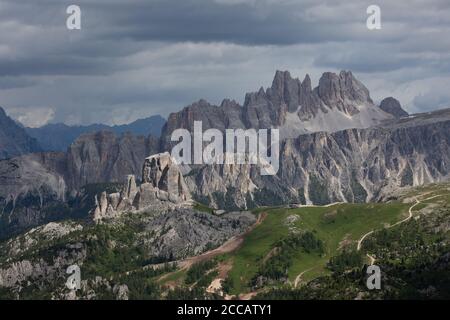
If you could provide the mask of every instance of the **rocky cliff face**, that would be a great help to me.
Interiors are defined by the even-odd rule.
[[[283,169],[280,174],[280,179],[297,190],[302,190],[306,203],[328,203],[336,201],[351,202],[375,201],[387,196],[394,190],[403,187],[420,185],[449,179],[450,169],[450,121],[443,121],[429,125],[423,125],[404,127],[360,129],[351,129],[333,133],[317,133],[286,141],[283,147],[281,162]],[[297,171],[297,176],[291,173]]]
[[[123,189],[120,193],[116,193],[108,194],[104,191],[101,195],[99,200],[96,196],[96,206],[93,212],[93,221],[100,222],[105,219],[115,218],[125,212],[132,212],[141,211],[152,207],[153,210],[157,209],[162,212],[180,207],[191,207],[190,201],[191,195],[179,168],[171,157],[169,153],[163,153],[150,156],[145,159],[142,171],[142,184],[138,187],[136,183],[134,175],[129,175]]]
[[[46,221],[55,219],[64,213],[64,203],[66,199],[67,185],[64,178],[65,166],[65,155],[62,153],[45,153],[41,154],[31,154],[16,158],[0,161],[0,239],[5,235],[20,231],[30,226],[34,226]]]
[[[190,199],[190,193],[187,187],[180,169],[168,152],[165,153],[157,154],[146,158],[143,166],[142,175],[142,180],[143,184],[148,183],[154,188],[158,189],[162,192],[166,192],[170,201],[175,202],[185,201]]]
[[[41,149],[36,139],[32,138],[27,134],[25,130],[18,125],[10,118],[6,114],[4,110],[0,106],[0,159],[3,159],[33,152],[37,152],[41,150]]]
[[[391,191],[400,188],[447,180],[450,178],[450,110],[437,112],[433,115],[425,114],[401,121],[389,123],[382,127],[363,129],[348,129],[333,133],[319,132],[288,139],[282,143],[280,151],[280,170],[276,176],[260,176],[258,170],[253,166],[203,166],[194,169],[195,173],[187,178],[190,186],[198,198],[210,202],[217,207],[250,207],[254,205],[277,204],[293,202],[304,203],[324,204],[337,201],[352,202],[376,201],[384,197],[388,197]]]
[[[420,115],[413,119],[405,118],[408,114],[402,109],[399,102],[393,98],[385,98],[379,107],[374,104],[366,87],[349,72],[343,71],[338,74],[328,72],[323,74],[317,87],[313,89],[308,74],[303,81],[292,78],[289,72],[277,71],[271,87],[247,94],[242,107],[226,99],[220,106],[213,106],[202,100],[171,115],[163,131],[162,147],[170,150],[170,133],[177,128],[184,128],[192,131],[194,120],[202,121],[203,129],[216,128],[222,131],[226,128],[279,128],[282,141],[281,147],[280,170],[276,176],[261,177],[254,166],[240,165],[191,166],[192,171],[186,178],[190,189],[198,200],[206,201],[217,207],[242,208],[264,204],[278,204],[290,202],[315,203],[328,203],[334,201],[369,201],[378,199],[394,188],[447,179],[449,169],[442,163],[447,163],[448,145],[448,129],[444,124],[449,112],[432,116]],[[429,139],[430,135],[440,142],[442,149],[437,150],[420,142]],[[438,159],[432,164],[429,159]]]
[[[130,134],[119,136],[107,131],[102,131],[97,133],[83,135],[74,142],[69,148],[67,152],[67,172],[66,177],[68,186],[72,189],[77,189],[89,183],[104,182],[122,182],[128,174],[140,175],[142,164],[142,160],[150,154],[158,153],[159,140],[151,136],[147,138]]]

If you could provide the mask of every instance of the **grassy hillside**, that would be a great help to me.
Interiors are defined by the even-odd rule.
[[[325,250],[323,254],[308,253],[300,250],[294,253],[292,266],[288,269],[288,279],[293,282],[297,276],[303,272],[302,280],[306,281],[327,272],[326,265],[329,259],[337,253],[339,248],[350,246],[356,247],[357,240],[370,231],[396,222],[406,217],[409,205],[398,202],[386,204],[338,204],[328,207],[306,207],[295,209],[272,209],[264,210],[268,217],[246,238],[242,247],[229,257],[234,263],[229,275],[233,282],[232,295],[250,290],[248,283],[256,273],[260,264],[274,249],[277,242],[285,237],[290,233],[309,231],[315,234],[318,239],[322,240],[325,246]]]

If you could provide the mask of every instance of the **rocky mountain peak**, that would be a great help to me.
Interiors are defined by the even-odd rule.
[[[279,94],[283,96],[284,88],[290,87],[288,86],[293,83],[297,79],[293,79],[289,71],[283,71],[277,70],[273,79],[271,88],[274,92],[281,93]]]
[[[166,152],[150,156],[144,160],[142,179],[143,183],[150,183],[154,188],[158,188],[159,190],[167,193],[168,199],[174,202],[186,201],[190,198],[190,194],[185,182],[182,174],[178,166],[168,152]]]
[[[309,75],[310,74],[306,74],[304,79],[302,83],[301,84],[302,92],[304,93],[308,93],[312,91],[311,79]]]
[[[384,111],[392,115],[397,118],[406,117],[409,115],[401,106],[400,102],[396,99],[392,97],[388,97],[384,99],[381,102],[379,107]]]
[[[7,115],[3,108],[0,107],[0,159],[3,159],[28,153],[36,152],[41,151],[41,148],[36,140],[36,139],[30,137],[23,128]]]
[[[343,91],[345,96],[349,99],[359,102],[363,103],[367,103],[374,104],[370,96],[369,90],[358,80],[354,77],[351,71],[341,71],[340,74],[341,83],[343,83]]]
[[[363,104],[372,105],[373,103],[368,90],[361,82],[356,79],[350,71],[341,71],[339,75],[331,72],[325,72],[319,80],[319,85],[317,88],[317,92],[321,100],[331,109],[335,108],[351,116],[359,112],[357,106]]]
[[[228,99],[224,99],[221,104],[220,107],[223,108],[238,108],[241,106],[234,100]]]
[[[270,95],[272,103],[276,105],[280,105],[283,104],[287,105],[289,112],[293,112],[297,110],[300,100],[300,91],[301,83],[299,78],[293,79],[288,71],[276,71],[276,73],[271,87],[268,91],[268,95]]]
[[[342,71],[338,74],[330,72],[325,72],[320,79],[318,86],[313,89],[310,76],[306,74],[303,81],[292,77],[289,71],[283,71],[277,70],[271,85],[266,91],[262,86],[258,91],[246,93],[243,108],[233,101],[225,99],[220,106],[211,105],[202,99],[179,112],[171,114],[163,131],[162,149],[169,150],[172,143],[166,138],[177,128],[193,129],[193,121],[202,121],[203,129],[216,128],[222,131],[228,128],[280,128],[282,138],[296,137],[300,134],[322,131],[332,132],[350,128],[367,128],[387,119],[392,119],[392,116],[374,105],[367,88],[349,71]]]
[[[259,87],[261,88],[256,92],[247,93],[245,97],[244,107],[252,106],[254,105],[265,104],[267,100],[267,96],[265,91],[263,87]]]

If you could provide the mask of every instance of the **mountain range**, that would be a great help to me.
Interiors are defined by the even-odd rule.
[[[166,121],[165,119],[158,115],[146,118],[137,120],[131,123],[124,125],[118,125],[110,126],[103,124],[95,124],[84,126],[69,126],[62,123],[50,124],[37,128],[25,128],[26,132],[33,138],[35,138],[44,151],[66,151],[69,146],[80,136],[85,133],[91,133],[101,131],[111,131],[118,135],[129,132],[135,135],[141,135],[146,137],[150,135],[157,137],[161,135],[161,130]]]
[[[85,133],[79,137],[63,152],[47,152],[25,155],[0,161],[0,208],[2,212],[3,233],[7,234],[54,219],[54,206],[65,206],[82,194],[85,186],[97,183],[123,183],[127,174],[134,174],[140,179],[143,159],[149,155],[170,150],[172,143],[169,138],[174,129],[181,128],[192,130],[194,121],[203,121],[203,129],[216,128],[222,131],[228,128],[279,128],[281,133],[280,152],[280,169],[276,176],[262,176],[254,165],[193,165],[185,170],[185,181],[195,200],[213,207],[228,210],[252,208],[257,206],[295,203],[312,204],[324,204],[334,202],[359,202],[378,201],[388,198],[393,190],[448,180],[450,171],[450,109],[423,114],[408,115],[396,99],[389,97],[376,106],[367,88],[348,71],[343,71],[338,74],[325,72],[314,89],[307,74],[302,81],[292,78],[289,72],[277,71],[270,88],[246,94],[243,106],[232,100],[226,99],[219,105],[213,105],[204,100],[200,100],[170,115],[163,127],[161,137],[137,137],[131,133],[119,136],[107,131]]]
[[[386,107],[386,101],[381,107],[376,106],[370,96],[369,90],[348,71],[342,71],[338,74],[327,72],[323,74],[317,87],[312,88],[310,76],[306,75],[303,81],[292,78],[288,71],[277,71],[270,88],[261,88],[256,92],[246,93],[243,106],[232,100],[227,99],[223,100],[220,106],[211,105],[206,100],[200,100],[186,107],[182,111],[170,114],[162,133],[163,145],[166,149],[170,147],[170,135],[176,128],[183,128],[193,130],[193,121],[202,121],[204,129],[215,128],[222,131],[226,128],[279,128],[282,139],[296,137],[300,134],[304,134],[321,131],[332,132],[350,128],[367,128],[407,114],[402,108],[396,109],[399,105],[398,101],[393,98],[387,99],[396,106],[390,108]]]

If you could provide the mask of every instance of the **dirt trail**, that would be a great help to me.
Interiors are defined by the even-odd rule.
[[[239,300],[250,300],[259,293],[256,291],[253,292],[249,292],[249,293],[242,294],[238,296]]]
[[[191,257],[181,260],[170,262],[171,265],[176,265],[179,269],[173,272],[163,275],[157,280],[159,281],[163,280],[172,274],[180,271],[189,269],[192,265],[200,262],[209,260],[219,255],[232,252],[236,250],[241,246],[243,242],[245,237],[255,228],[262,223],[267,216],[267,213],[263,212],[264,213],[259,214],[257,219],[255,223],[245,232],[239,235],[234,236],[227,241],[219,247],[215,249],[206,252],[197,256]],[[144,269],[151,268],[157,269],[167,265],[164,263],[158,264],[148,265],[143,267]],[[217,280],[215,284],[217,287]]]
[[[297,276],[294,281],[294,288],[297,288],[298,285],[301,280],[302,275],[309,271],[313,269],[314,268],[310,268],[308,269],[303,271],[299,274]]]
[[[344,202],[333,202],[335,203],[331,203],[326,205],[316,205],[310,204],[304,205],[300,204],[296,205],[297,208],[301,208],[316,207],[329,207],[340,204],[344,204]]]
[[[412,213],[413,208],[421,203],[422,203],[419,199],[415,198],[416,202],[412,205],[410,207],[408,211],[409,215],[404,219],[397,222],[385,228],[388,229],[394,227],[408,221],[409,220],[413,217],[413,211]],[[360,251],[363,242],[365,238],[374,232],[376,230],[371,230],[371,231],[363,235],[358,242],[357,247],[357,251]],[[367,256],[370,260],[370,264],[372,265],[374,264],[376,259],[371,255],[367,254]],[[444,195],[436,195],[422,200],[423,201],[431,200],[431,199],[442,196]],[[420,195],[423,196],[427,194],[425,194]]]
[[[374,264],[376,260],[372,255],[368,254],[365,255],[369,258],[370,262],[370,265],[373,265]]]
[[[362,243],[366,237],[373,233],[374,231],[375,230],[371,230],[371,231],[363,235],[358,242],[357,247],[357,251],[360,251],[362,244]]]
[[[245,237],[267,217],[267,213],[261,213],[258,217],[256,222],[245,232],[242,234],[235,236],[231,238],[218,248],[209,251],[197,256],[192,257],[182,260],[178,261],[177,264],[181,269],[185,269],[189,268],[194,264],[204,261],[209,260],[219,255],[232,252],[236,250],[241,246],[243,242]]]

